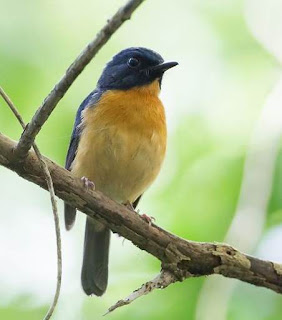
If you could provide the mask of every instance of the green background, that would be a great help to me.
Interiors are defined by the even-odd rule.
[[[165,59],[178,61],[180,65],[165,75],[161,96],[166,108],[169,135],[167,156],[159,178],[145,195],[139,207],[140,211],[155,216],[158,225],[184,238],[201,241],[222,241],[233,218],[240,192],[246,153],[254,129],[268,95],[278,80],[280,69],[278,58],[269,52],[252,26],[250,17],[260,17],[261,4],[257,10],[246,1],[175,1],[147,0],[111,39],[75,82],[55,110],[37,138],[37,142],[43,154],[63,166],[76,110],[83,99],[94,88],[105,63],[121,49],[132,46],[142,46],[151,48],[162,54]],[[27,123],[45,97],[78,54],[124,1],[57,0],[53,1],[34,1],[0,0],[0,84],[11,97]],[[0,319],[42,319],[51,301],[56,282],[56,260],[54,230],[48,194],[0,167],[1,220],[0,233],[1,248],[0,259]],[[86,297],[81,290],[79,281],[83,239],[84,218],[82,214],[72,233],[64,232],[62,221],[63,261],[63,279],[61,295],[54,319],[100,319],[107,308],[156,275],[161,267],[159,261],[136,248],[129,242],[113,236],[110,261],[110,277],[108,291],[102,298]],[[196,319],[199,295],[205,278],[198,278],[175,284],[164,290],[158,290],[107,316],[112,319]],[[282,298],[271,291],[236,282],[236,288],[227,306],[227,319],[260,319],[275,320],[282,319]],[[280,143],[280,152],[277,158],[264,231],[253,254],[282,262],[282,156]],[[0,104],[0,131],[15,140],[19,139],[21,132],[19,125],[1,99]],[[59,200],[60,216],[62,220],[62,204]],[[199,307],[206,308],[205,302]]]

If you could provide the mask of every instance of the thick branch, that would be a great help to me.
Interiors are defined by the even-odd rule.
[[[85,67],[98,52],[102,47],[110,38],[113,34],[125,21],[129,19],[135,10],[144,0],[129,0],[124,6],[120,8],[112,18],[108,20],[107,24],[105,25],[97,35],[80,54],[68,69],[62,78],[55,86],[46,98],[43,103],[37,111],[24,131],[18,144],[15,150],[15,159],[23,160],[26,154],[30,148],[42,126],[46,121],[58,103],[78,76],[82,72]]]
[[[167,270],[174,274],[179,281],[191,276],[195,277],[213,274],[220,274],[226,277],[235,278],[259,286],[265,287],[282,294],[282,265],[248,256],[225,244],[201,243],[184,240],[162,229],[154,224],[148,225],[139,215],[135,214],[124,206],[118,204],[106,197],[102,193],[95,191],[86,192],[78,178],[73,177],[71,173],[45,158],[53,180],[56,195],[81,211],[105,224],[113,231],[130,240],[141,249],[150,253],[161,261],[163,270]],[[13,151],[16,143],[0,134],[0,164],[14,171],[24,178],[46,189],[47,185],[38,160],[33,151],[29,151],[28,155],[21,165],[13,163]]]

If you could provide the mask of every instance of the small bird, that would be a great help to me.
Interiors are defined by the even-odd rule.
[[[159,96],[163,76],[164,72],[178,64],[177,62],[165,62],[159,54],[149,49],[138,47],[132,47],[119,52],[105,67],[98,81],[96,89],[87,96],[78,109],[66,159],[65,168],[71,171],[73,175],[82,179],[86,187],[94,187],[116,202],[135,208],[145,190],[149,187],[158,175],[165,155],[167,134],[164,108]],[[108,280],[108,269],[110,230],[103,224],[87,216],[85,232],[83,260],[81,276],[82,287],[86,294],[100,296],[106,291]],[[76,209],[65,203],[65,225],[67,230],[71,229],[75,221]]]

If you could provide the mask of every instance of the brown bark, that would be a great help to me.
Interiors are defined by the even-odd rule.
[[[70,172],[57,165],[49,159],[45,158],[53,180],[56,195],[63,200],[76,207],[81,211],[107,225],[110,229],[131,241],[137,246],[158,258],[162,263],[162,269],[170,271],[180,282],[186,278],[215,274],[220,274],[226,277],[233,278],[259,286],[265,287],[282,294],[282,265],[258,259],[240,252],[228,245],[215,243],[200,243],[182,239],[153,224],[149,225],[137,214],[123,206],[116,203],[97,191],[85,191],[80,180],[72,176]],[[25,179],[38,185],[47,190],[47,185],[38,160],[34,152],[30,151],[21,164],[13,162],[14,150],[16,143],[0,133],[0,164],[12,170]]]

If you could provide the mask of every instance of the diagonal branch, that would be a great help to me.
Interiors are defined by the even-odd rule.
[[[259,259],[242,253],[228,245],[215,243],[201,243],[185,240],[162,229],[155,224],[149,225],[136,213],[106,197],[98,191],[85,191],[79,179],[72,176],[69,172],[48,159],[44,157],[51,174],[56,195],[60,198],[89,216],[103,223],[113,231],[132,241],[134,245],[158,258],[162,263],[162,269],[170,272],[180,281],[190,277],[196,277],[214,274],[220,274],[226,277],[233,278],[259,286],[268,288],[278,293],[282,294],[282,265],[272,262]],[[0,164],[14,171],[24,178],[47,190],[47,185],[38,160],[33,151],[29,151],[27,156],[22,164],[13,162],[13,151],[16,143],[0,133]]]
[[[39,150],[39,149],[35,143],[33,143],[33,148],[40,163],[43,172],[44,172],[48,188],[50,195],[51,202],[55,225],[56,238],[57,252],[57,281],[55,294],[51,305],[47,313],[44,318],[44,320],[47,320],[51,318],[56,307],[59,298],[61,285],[62,275],[62,259],[61,240],[59,220],[57,204],[55,197],[55,193],[51,176],[48,167]],[[9,97],[0,86],[0,94],[7,104],[21,125],[24,130],[26,126],[22,118],[17,109]]]
[[[59,82],[57,83],[41,105],[24,131],[15,150],[15,160],[19,160],[22,161],[25,157],[41,128],[48,118],[58,103],[62,98],[75,80],[85,67],[98,52],[114,33],[126,20],[130,19],[131,15],[144,0],[129,0],[124,6],[119,9],[116,13],[107,23],[90,43],[85,48],[67,70],[65,74]]]

